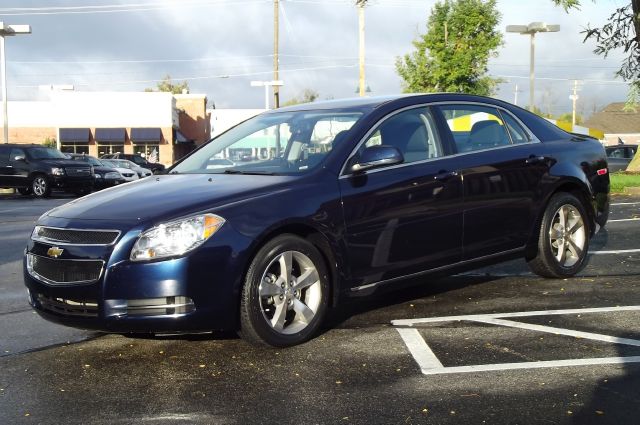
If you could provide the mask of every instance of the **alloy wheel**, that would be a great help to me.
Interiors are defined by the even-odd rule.
[[[309,257],[299,251],[285,251],[278,255],[266,268],[258,288],[262,315],[272,329],[281,334],[289,335],[299,332],[307,327],[314,318],[320,306],[322,298],[322,288],[317,268]]]
[[[568,204],[564,204],[554,214],[549,231],[549,240],[553,256],[560,266],[567,267],[571,267],[583,258],[587,235],[583,218],[579,211],[572,205]]]

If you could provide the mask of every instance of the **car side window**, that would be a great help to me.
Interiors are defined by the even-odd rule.
[[[502,112],[501,115],[506,125],[509,134],[511,138],[512,143],[517,144],[530,142],[531,140],[528,134],[520,124],[509,114],[505,112]]]
[[[358,150],[357,156],[368,147],[379,145],[394,146],[400,151],[404,158],[404,163],[410,163],[439,157],[443,155],[442,145],[437,133],[434,119],[430,109],[426,106],[398,113],[383,121],[371,134]]]
[[[14,148],[12,149],[11,150],[10,155],[9,157],[10,161],[14,161],[14,159],[16,156],[20,156],[25,157],[25,151],[22,149],[18,148]]]
[[[9,155],[11,151],[11,148],[7,147],[0,146],[0,165],[6,166],[9,162]]]
[[[508,134],[501,116],[497,109],[491,107],[476,105],[445,105],[439,107],[446,120],[456,146],[458,153],[487,149],[497,147],[510,145],[511,141]]]

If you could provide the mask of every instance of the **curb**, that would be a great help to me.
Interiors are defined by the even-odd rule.
[[[624,190],[624,194],[633,195],[640,195],[640,187],[625,187]]]

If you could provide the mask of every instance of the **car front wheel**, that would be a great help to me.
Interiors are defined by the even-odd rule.
[[[568,193],[558,193],[553,196],[548,204],[543,216],[538,239],[538,248],[537,255],[529,261],[529,265],[533,272],[543,277],[558,278],[564,278],[574,276],[584,266],[589,245],[589,231],[587,217],[583,205],[576,197]]]
[[[49,196],[51,192],[51,187],[49,182],[45,175],[37,175],[33,180],[31,189],[33,193],[36,197],[44,198]]]
[[[327,302],[329,290],[328,276],[322,255],[309,241],[293,235],[282,235],[273,239],[259,250],[248,269],[241,297],[240,334],[244,339],[253,344],[283,347],[299,344],[311,338],[320,325],[327,309]]]

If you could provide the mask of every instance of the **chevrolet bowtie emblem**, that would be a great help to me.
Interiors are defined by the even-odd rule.
[[[61,256],[64,251],[64,249],[61,249],[57,247],[50,247],[47,251],[47,255],[50,257],[55,258],[59,258],[57,257]]]

